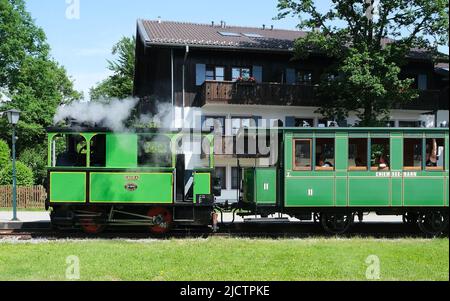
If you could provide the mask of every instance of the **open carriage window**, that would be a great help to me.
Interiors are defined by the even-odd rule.
[[[169,137],[162,135],[138,135],[138,165],[141,167],[172,167],[172,162],[171,141]]]
[[[312,146],[311,139],[296,139],[298,140],[294,140],[294,151],[293,149],[294,155],[294,170],[311,170],[312,164]]]
[[[97,134],[91,139],[90,146],[90,166],[93,167],[105,167],[106,165],[106,135],[104,134]]]
[[[317,138],[316,141],[316,170],[334,170],[335,162],[335,142],[333,138]]]
[[[390,168],[390,138],[372,138],[371,141],[371,171],[388,171]]]
[[[363,171],[367,170],[367,166],[368,138],[349,138],[349,170],[359,171]]]
[[[52,157],[51,164],[52,167],[86,167],[87,145],[85,138],[79,134],[58,134],[53,138],[51,148],[51,153]]]
[[[444,143],[444,139],[437,139],[431,138],[433,139],[426,139],[426,156],[425,160],[426,170],[436,170],[440,171],[444,170],[444,158],[445,154],[444,150],[445,148]]]
[[[422,170],[422,139],[408,138],[404,139],[403,153],[403,157],[404,163],[403,161],[404,170]]]

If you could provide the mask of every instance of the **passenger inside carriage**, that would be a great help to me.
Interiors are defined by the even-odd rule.
[[[425,163],[427,171],[428,170],[443,170],[444,168],[444,139],[438,139],[432,138],[434,139],[427,139],[426,142],[426,155],[425,159],[426,159]]]
[[[432,139],[431,142],[432,143],[427,143],[426,154],[426,166],[429,167],[436,167],[437,165],[437,143],[436,139]]]
[[[330,138],[316,138],[316,170],[334,170],[335,152],[335,143],[334,139]]]

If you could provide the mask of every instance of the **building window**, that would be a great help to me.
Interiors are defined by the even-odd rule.
[[[219,178],[220,183],[221,187],[221,189],[225,190],[227,189],[226,184],[226,167],[216,167],[215,170],[215,174],[217,178]]]
[[[444,139],[437,139],[431,138],[433,139],[426,139],[426,159],[425,163],[426,167],[426,170],[440,170],[440,171],[444,170],[444,158],[445,154],[444,149]]]
[[[205,76],[206,74],[206,80],[211,81],[224,81],[225,79],[225,69],[224,67],[216,66],[207,66]]]
[[[386,123],[386,127],[389,127],[394,128],[395,126],[395,121],[389,121]]]
[[[296,70],[296,83],[299,84],[312,84],[312,71],[308,70]]]
[[[240,129],[245,128],[256,127],[257,125],[255,118],[251,117],[232,117],[231,119],[232,131],[232,135],[235,136],[237,135]]]
[[[358,171],[367,170],[368,148],[368,138],[349,138],[349,158],[348,162],[349,170],[353,170]]]
[[[294,170],[311,170],[312,162],[312,152],[311,145],[312,147],[311,139],[297,139],[295,140],[294,141]]]
[[[295,118],[294,125],[296,127],[313,127],[314,125],[314,119],[310,118]]]
[[[202,130],[205,131],[210,131],[211,128],[214,128],[214,132],[217,133],[221,133],[223,137],[224,135],[225,137],[225,117],[223,116],[204,116],[202,126]]]
[[[403,154],[403,161],[404,170],[421,170],[422,168],[422,139],[418,139],[406,138],[404,139]]]
[[[231,188],[234,190],[239,189],[239,180],[242,180],[243,176],[243,168],[233,167],[232,166],[231,173]],[[238,171],[240,170],[240,176],[238,172]]]
[[[380,170],[386,170],[386,171],[390,169],[390,139],[386,138],[375,138],[371,140],[371,170],[375,171]]]
[[[316,141],[316,149],[315,147],[316,155],[316,170],[334,170],[335,162],[335,143],[334,139],[330,138],[317,138]]]
[[[233,67],[232,70],[232,81],[236,81],[240,78],[247,80],[251,77],[251,68],[245,67]]]
[[[419,121],[399,121],[399,127],[411,128],[420,127],[421,127],[421,122]]]
[[[425,74],[419,74],[417,77],[417,88],[420,90],[427,90],[428,86],[427,79],[427,75]]]

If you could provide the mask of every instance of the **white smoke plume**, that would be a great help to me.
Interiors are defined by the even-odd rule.
[[[117,132],[126,131],[125,122],[138,102],[138,99],[133,98],[123,99],[124,100],[114,99],[108,103],[90,102],[75,102],[67,105],[63,105],[58,108],[54,118],[54,123],[56,124],[70,118],[75,120],[80,123],[99,124],[112,130]]]
[[[173,109],[171,103],[165,102],[156,102],[156,114],[141,114],[139,117],[138,124],[143,124],[147,125],[152,124],[158,128],[163,129],[171,129],[175,127],[175,122],[173,114]]]

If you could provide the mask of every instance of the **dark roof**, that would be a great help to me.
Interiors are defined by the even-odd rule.
[[[306,35],[304,31],[272,29],[268,26],[266,29],[249,27],[231,26],[227,25],[223,27],[219,24],[212,25],[181,22],[146,20],[138,20],[138,29],[146,44],[156,45],[179,46],[187,45],[192,46],[214,48],[247,49],[254,49],[277,50],[292,51],[295,40]],[[230,36],[222,34],[220,32],[239,34],[239,36]],[[245,35],[250,33],[250,37]],[[255,35],[260,37],[252,37]]]
[[[447,62],[440,62],[436,64],[435,67],[437,69],[439,69],[444,70],[448,72],[449,70],[449,63]]]
[[[166,21],[156,20],[138,20],[138,31],[146,45],[152,45],[176,47],[184,46],[212,48],[241,49],[275,51],[293,51],[295,40],[306,36],[308,32],[296,30],[274,29],[270,27],[263,28],[235,26],[216,24],[204,24],[185,22]],[[431,56],[426,50],[413,48],[408,56],[411,58],[430,60]],[[390,43],[394,43],[395,39],[385,38],[381,42],[383,47]],[[240,36],[231,36],[222,33],[228,33],[237,34]]]

